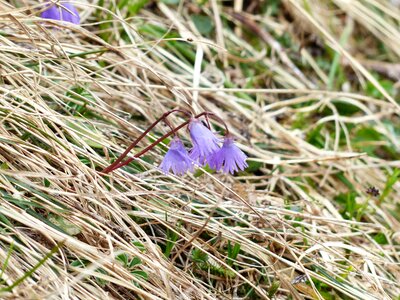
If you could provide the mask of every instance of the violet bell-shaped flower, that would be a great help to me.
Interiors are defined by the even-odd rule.
[[[208,162],[211,168],[218,171],[222,169],[224,173],[229,173],[233,174],[239,170],[244,170],[248,165],[246,161],[247,157],[235,144],[232,136],[226,136],[223,145],[218,151],[214,153],[209,157]]]
[[[54,4],[48,4],[48,7],[41,13],[41,17],[47,19],[57,20],[69,22],[75,24],[79,24],[80,22],[80,18],[78,12],[74,6],[70,3],[61,3],[60,5]]]
[[[189,128],[190,134],[192,140],[193,146],[192,150],[190,152],[190,156],[193,160],[198,161],[202,165],[204,165],[210,155],[219,150],[219,140],[210,129],[203,125],[201,121],[197,119],[192,119],[189,124]]]
[[[166,175],[172,168],[172,172],[176,175],[182,175],[189,171],[193,172],[193,161],[190,157],[181,140],[176,136],[170,143],[170,147],[165,156],[161,164],[160,163],[160,168]]]

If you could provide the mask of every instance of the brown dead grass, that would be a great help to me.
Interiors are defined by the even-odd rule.
[[[317,64],[307,48],[300,49],[300,57],[313,70],[304,75],[278,42],[267,36],[264,41],[275,50],[269,55],[222,27],[219,18],[232,15],[215,0],[204,11],[214,18],[216,26],[215,40],[207,40],[196,32],[185,4],[179,12],[160,2],[156,11],[144,10],[129,22],[116,13],[111,31],[118,37],[117,29],[124,28],[130,40],[114,40],[110,44],[99,38],[90,16],[97,10],[97,1],[81,5],[84,26],[71,26],[42,21],[35,17],[36,1],[19,1],[19,8],[0,0],[0,163],[1,215],[9,220],[10,224],[1,222],[0,257],[5,262],[11,243],[14,249],[2,274],[3,286],[10,285],[36,264],[59,242],[66,242],[56,254],[12,291],[1,294],[4,299],[231,299],[237,297],[242,287],[253,288],[258,298],[267,298],[273,282],[279,282],[278,299],[291,295],[295,299],[324,299],[315,283],[292,283],[296,276],[303,274],[326,285],[332,293],[356,299],[392,299],[400,295],[399,240],[400,223],[392,215],[399,203],[398,184],[390,195],[390,201],[380,202],[364,193],[368,186],[384,189],[387,176],[400,162],[371,156],[355,151],[351,135],[344,124],[371,124],[399,149],[398,135],[388,129],[383,120],[398,120],[399,105],[380,85],[347,45],[339,45],[340,35],[329,22],[339,22],[338,9],[386,44],[394,57],[399,57],[400,39],[398,8],[381,1],[335,1],[335,10],[323,1],[307,1],[314,13],[309,12],[303,1],[287,0],[284,4],[296,22],[303,22],[302,32],[311,31],[320,40],[342,54],[343,63],[351,66],[362,84],[370,80],[383,95],[383,99],[376,99],[353,91],[326,90],[327,75]],[[258,172],[236,177],[202,172],[202,176],[164,176],[156,169],[164,151],[156,147],[140,165],[145,171],[119,170],[106,177],[100,177],[97,171],[105,167],[161,114],[175,107],[212,111],[224,119],[252,161],[262,163]],[[178,32],[196,50],[198,63],[208,61],[209,71],[200,73],[167,50],[163,40],[147,40],[137,33],[137,27],[144,22],[162,24]],[[271,74],[269,83],[259,88],[241,88],[240,82],[247,80],[226,64],[233,59],[224,47],[243,49],[247,59],[261,59]],[[362,220],[345,219],[333,199],[339,192],[348,193],[348,187],[337,178],[340,173],[358,192],[357,203],[367,203]],[[325,132],[325,148],[318,148],[306,141],[305,135],[317,125],[330,123],[335,136]],[[293,25],[269,17],[246,14],[255,25],[266,24],[277,31],[295,32]],[[148,273],[147,281],[134,275],[114,259],[120,253],[140,258],[141,264],[134,269]],[[303,113],[306,118],[329,108],[333,114],[309,121],[311,128],[294,130],[292,126],[296,115]],[[352,116],[340,115],[333,104],[333,100],[354,104],[361,112]],[[242,252],[237,256],[235,269],[226,262],[227,242],[240,244]],[[175,232],[177,239],[170,256],[166,258],[160,246],[168,238],[167,233]],[[208,255],[208,267],[200,267],[190,258],[195,248]],[[229,77],[238,87],[225,89],[215,77]],[[72,104],[85,105],[87,114],[83,117],[71,109]],[[382,233],[390,243],[381,246],[371,236]],[[65,222],[70,232],[62,232],[50,224]],[[157,136],[169,130],[161,124],[153,134]],[[238,92],[258,97],[256,101],[243,98]],[[72,261],[85,261],[85,267],[73,266]],[[345,147],[339,144],[340,134],[347,140]],[[239,26],[247,26],[251,23],[232,20]],[[71,88],[85,89],[84,97]],[[182,120],[175,116],[171,121],[178,125]],[[371,8],[381,8],[383,16]],[[238,2],[235,12],[242,12]],[[143,249],[132,242],[143,244]]]

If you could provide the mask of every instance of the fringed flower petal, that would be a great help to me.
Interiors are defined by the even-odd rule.
[[[161,164],[160,165],[160,169],[166,174],[171,171],[176,175],[182,175],[189,171],[193,172],[193,161],[190,157],[182,142],[179,138],[174,138],[170,144],[170,148],[166,154]]]
[[[190,152],[190,157],[201,165],[204,165],[210,155],[219,150],[219,139],[205,126],[197,119],[193,119],[189,124],[189,128],[190,134],[192,140],[193,146],[192,150]]]
[[[232,137],[226,137],[223,146],[216,152],[211,155],[208,160],[210,167],[218,171],[221,170],[226,173],[230,173],[232,174],[240,170],[244,170],[248,165],[246,162],[247,156],[236,146]]]

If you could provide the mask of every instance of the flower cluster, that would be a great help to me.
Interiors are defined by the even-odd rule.
[[[211,168],[218,171],[221,170],[226,173],[233,173],[239,170],[243,170],[248,166],[246,162],[247,157],[235,144],[232,136],[228,135],[224,138],[222,147],[219,146],[220,140],[213,134],[211,130],[204,126],[200,120],[196,119],[192,119],[188,125],[193,146],[189,153],[187,152],[179,138],[175,138],[170,144],[170,148],[160,166],[164,173],[166,173],[172,169],[172,172],[177,175],[181,175],[187,171],[193,171],[193,164],[203,166],[208,163]]]
[[[78,12],[74,6],[70,3],[62,3],[61,5],[51,4],[47,4],[47,8],[41,14],[41,18],[56,20],[68,22],[75,24],[79,24],[80,22],[80,18]]]
[[[223,123],[223,121],[212,113],[208,112],[204,112],[194,117],[187,111],[177,109],[166,113],[154,123],[112,164],[101,172],[105,174],[128,164],[134,159],[142,155],[169,136],[175,133],[175,137],[170,142],[169,149],[160,165],[160,169],[166,174],[171,171],[176,175],[182,175],[188,172],[193,172],[195,166],[204,166],[207,164],[214,170],[232,174],[240,170],[244,170],[248,165],[246,162],[247,157],[236,145],[233,137],[229,134],[229,130],[225,124],[226,134],[223,140],[217,137],[199,118],[203,116],[214,118]],[[190,116],[190,119],[163,136],[137,154],[132,158],[122,161],[133,147],[159,122],[166,119],[169,114],[176,111],[185,113]],[[188,127],[193,147],[188,152],[185,148],[183,143],[176,134],[177,131],[186,126]]]

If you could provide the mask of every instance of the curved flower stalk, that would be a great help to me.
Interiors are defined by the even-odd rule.
[[[181,140],[177,136],[170,142],[170,147],[165,156],[161,164],[160,163],[160,168],[166,175],[172,168],[172,172],[176,175],[182,175],[189,171],[193,172],[193,161],[190,157]]]
[[[79,14],[75,7],[70,3],[62,3],[61,5],[53,4],[48,4],[48,8],[41,13],[41,18],[56,20],[68,22],[75,24],[80,24],[80,19]]]
[[[244,170],[248,165],[246,162],[247,156],[236,146],[232,137],[226,136],[224,141],[223,146],[216,152],[211,155],[208,161],[211,168],[218,171],[222,169],[224,173],[229,173],[233,174],[239,170]]]
[[[196,163],[202,165],[208,163],[210,167],[218,171],[222,170],[226,173],[233,173],[239,170],[243,170],[248,166],[246,162],[247,157],[235,144],[232,136],[230,135],[227,127],[223,120],[210,112],[203,112],[193,117],[187,110],[176,109],[165,113],[145,130],[113,163],[101,171],[103,175],[111,172],[128,164],[153,148],[158,144],[171,135],[175,135],[170,144],[170,148],[167,152],[159,168],[165,173],[172,172],[177,175],[183,175],[188,171],[192,172]],[[170,114],[176,112],[182,113],[191,118],[175,128],[171,127],[170,131],[136,154],[132,157],[124,160],[129,153],[158,123],[167,118]],[[219,146],[220,140],[217,136],[198,119],[203,116],[210,117],[221,123],[225,126],[226,135],[222,147]],[[176,135],[178,131],[186,126],[188,126],[193,145],[189,155],[182,142]]]

